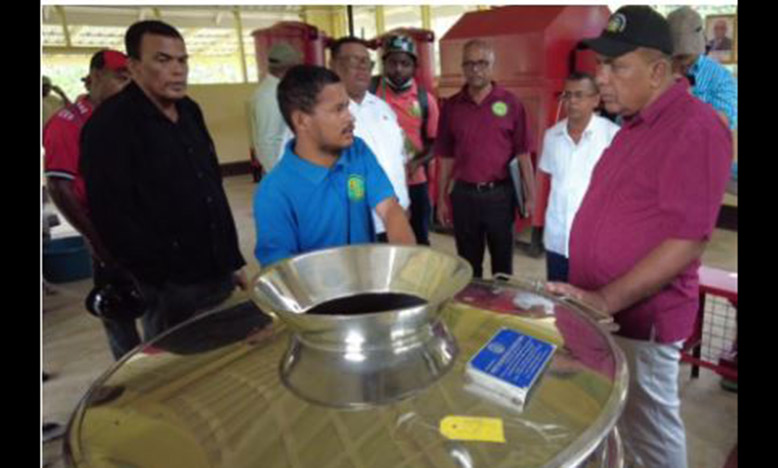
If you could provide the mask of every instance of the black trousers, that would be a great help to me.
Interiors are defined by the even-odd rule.
[[[501,273],[512,274],[513,247],[514,245],[515,197],[512,185],[509,181],[481,191],[457,182],[451,194],[453,221],[458,254],[467,260],[473,268],[474,277],[480,278],[484,275],[482,265],[486,246],[488,246],[492,267],[492,274]]]
[[[422,245],[430,245],[429,238],[429,226],[431,218],[431,205],[429,197],[429,193],[428,182],[408,186],[410,201],[410,223],[416,238],[417,244]]]

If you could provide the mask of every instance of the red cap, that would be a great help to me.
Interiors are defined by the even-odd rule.
[[[105,49],[94,54],[90,62],[90,69],[96,69],[100,70],[107,69],[113,71],[119,71],[127,68],[127,56],[124,54],[115,50]]]

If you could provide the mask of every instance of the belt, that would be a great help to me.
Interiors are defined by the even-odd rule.
[[[510,179],[504,179],[504,180],[488,182],[480,183],[471,183],[459,180],[456,181],[456,185],[474,191],[479,192],[487,192],[502,186],[508,185],[511,183]]]

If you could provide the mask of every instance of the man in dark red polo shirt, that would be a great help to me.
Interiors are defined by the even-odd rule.
[[[526,206],[534,206],[534,180],[530,154],[533,149],[527,116],[522,104],[515,96],[492,81],[495,57],[492,47],[482,40],[472,40],[464,45],[462,67],[467,82],[461,91],[450,98],[442,108],[434,154],[440,156],[441,166],[437,211],[440,224],[451,226],[451,216],[446,202],[450,193],[457,252],[472,264],[475,277],[482,277],[482,265],[485,246],[488,245],[493,273],[512,273],[513,229],[516,201],[508,166],[514,157],[519,158],[524,184],[528,189]]]
[[[679,353],[683,340],[691,334],[698,303],[698,269],[702,252],[713,230],[729,174],[732,151],[731,134],[711,108],[688,93],[686,80],[675,82],[672,73],[672,40],[667,20],[647,6],[627,6],[616,11],[600,37],[585,41],[598,55],[597,81],[607,111],[624,116],[624,124],[594,170],[590,186],[573,223],[570,240],[570,284],[548,284],[550,292],[572,296],[612,315],[620,327],[616,342],[624,350],[630,370],[630,387],[626,406],[620,422],[628,457],[641,460],[646,468],[686,468],[685,430],[680,415],[678,388]]]

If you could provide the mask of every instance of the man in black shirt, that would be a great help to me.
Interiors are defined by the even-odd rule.
[[[105,266],[118,281],[133,280],[148,307],[142,319],[146,340],[189,318],[199,311],[217,305],[229,297],[236,284],[245,289],[246,281],[242,268],[245,263],[239,250],[236,228],[223,187],[214,146],[198,105],[186,96],[188,67],[186,47],[180,33],[174,28],[160,21],[141,21],[131,26],[124,36],[132,82],[121,92],[105,102],[86,124],[81,136],[81,161],[93,223],[115,260],[115,264]]]

